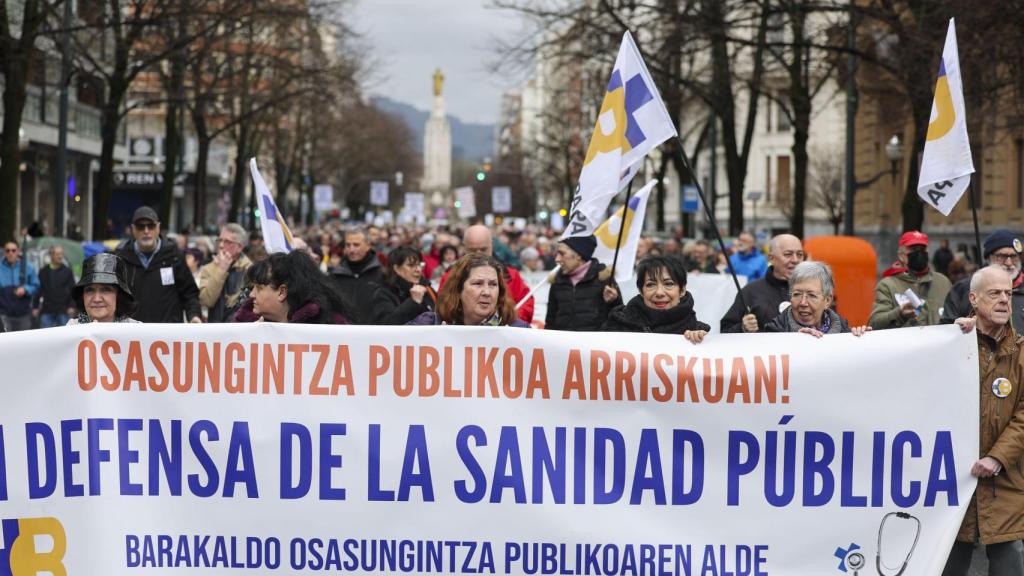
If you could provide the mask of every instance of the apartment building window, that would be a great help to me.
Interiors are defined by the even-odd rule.
[[[787,116],[786,108],[788,104],[781,96],[778,102],[777,100],[775,107],[777,116],[776,127],[778,132],[788,132],[792,129],[792,124],[788,115]]]
[[[777,199],[780,204],[784,204],[789,202],[791,197],[790,174],[790,158],[787,156],[780,156],[776,158],[777,165],[776,176],[776,181]]]
[[[765,197],[765,201],[770,203],[773,193],[771,175],[771,157],[767,156],[765,159],[765,179],[764,183]]]

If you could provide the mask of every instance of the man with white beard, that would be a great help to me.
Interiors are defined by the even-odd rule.
[[[1006,229],[997,229],[984,239],[983,246],[983,255],[988,265],[1000,267],[1008,273],[1013,280],[1013,292],[1011,304],[1011,324],[1018,333],[1024,334],[1024,274],[1022,274],[1021,255],[1024,250],[1024,246],[1019,236]],[[947,324],[952,323],[959,317],[969,316],[971,309],[969,300],[970,284],[970,276],[953,285],[944,303],[941,319],[941,323]]]

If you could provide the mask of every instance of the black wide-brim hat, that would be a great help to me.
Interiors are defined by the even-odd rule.
[[[128,269],[125,261],[112,253],[101,253],[93,256],[84,261],[82,276],[74,288],[73,295],[76,300],[80,300],[85,287],[92,284],[105,284],[117,286],[129,299],[134,300],[132,292],[127,280]]]

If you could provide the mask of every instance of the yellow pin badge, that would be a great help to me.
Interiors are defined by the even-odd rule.
[[[1014,238],[1013,241],[1013,247],[1016,252],[1020,253],[1024,252],[1024,244],[1022,244],[1022,241],[1018,238]]]
[[[992,391],[994,395],[1000,398],[1005,398],[1012,392],[1013,386],[1009,379],[1003,378],[998,378],[992,382]]]

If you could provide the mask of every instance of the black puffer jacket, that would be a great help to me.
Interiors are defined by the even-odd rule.
[[[647,332],[682,335],[686,330],[710,330],[710,326],[697,320],[693,307],[695,302],[688,291],[681,299],[677,306],[668,310],[657,310],[649,308],[644,304],[641,294],[633,297],[628,304],[616,308],[611,311],[607,320],[602,331],[628,332]]]
[[[418,303],[411,298],[409,291],[413,284],[401,278],[395,277],[389,282],[377,286],[373,296],[372,311],[374,318],[373,325],[405,325],[424,312],[436,310],[436,295],[427,280],[421,279],[419,283],[427,288],[427,292],[423,298],[422,303]]]
[[[356,324],[365,325],[374,323],[373,300],[375,291],[384,281],[383,274],[384,270],[375,251],[371,250],[361,262],[355,263],[350,262],[346,259],[337,267],[331,271],[332,277],[340,290],[350,304],[352,312],[355,318],[348,319]]]
[[[193,275],[186,265],[183,255],[175,243],[162,236],[159,248],[153,256],[148,267],[144,267],[134,249],[134,241],[129,241],[114,252],[125,261],[128,266],[129,281],[137,306],[132,318],[145,323],[180,323],[200,316],[199,291]]]
[[[765,276],[744,286],[741,291],[747,305],[751,308],[751,312],[756,316],[760,333],[764,332],[765,326],[779,315],[781,303],[789,301],[789,292],[788,281],[778,279],[774,274],[771,266]],[[722,318],[720,324],[721,333],[742,333],[742,318],[746,313],[738,295],[733,304]]]
[[[611,304],[604,301],[603,292],[611,276],[611,270],[596,260],[591,260],[590,267],[578,283],[574,286],[569,277],[559,270],[550,280],[552,284],[549,291],[547,311],[545,321],[545,329],[573,331],[599,331],[607,320],[608,314],[614,308],[622,305],[621,294]]]

